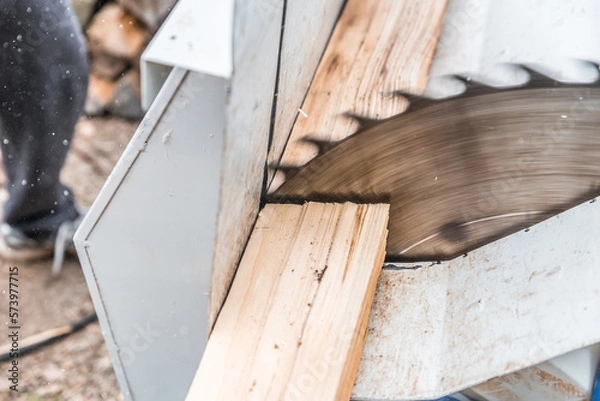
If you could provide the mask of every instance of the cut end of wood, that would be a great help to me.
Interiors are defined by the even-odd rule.
[[[99,12],[93,18],[87,31],[89,42],[89,49],[93,56],[100,54],[108,54],[116,58],[122,58],[132,62],[135,58],[139,58],[144,46],[148,39],[148,34],[136,19],[132,17],[124,10],[116,4],[108,4]]]
[[[186,400],[242,400],[246,399],[269,400],[348,400],[351,394],[365,338],[369,312],[385,254],[389,206],[384,204],[359,205],[349,203],[341,204],[307,203],[303,205],[269,204],[261,212],[244,254],[230,292],[214,328],[190,391]]]
[[[92,74],[89,81],[87,97],[84,109],[86,114],[90,116],[95,116],[103,114],[111,100],[115,91],[116,83],[112,81],[104,79],[95,74]]]

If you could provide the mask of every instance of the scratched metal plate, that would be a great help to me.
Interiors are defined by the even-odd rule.
[[[587,202],[539,224],[470,252],[467,256],[440,263],[387,264],[382,272],[371,312],[367,338],[356,382],[353,400],[398,400],[433,399],[539,363],[567,352],[600,342],[600,206],[600,202]]]

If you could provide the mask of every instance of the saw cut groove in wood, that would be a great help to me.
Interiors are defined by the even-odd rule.
[[[366,335],[368,317],[385,252],[389,206],[382,204],[369,205],[308,203],[304,205],[268,204],[261,212],[242,259],[230,292],[215,326],[186,400],[236,401],[241,400],[349,400]]]
[[[274,143],[269,156],[270,164],[301,166],[317,155],[318,149],[302,139],[309,137],[317,138],[324,141],[340,141],[360,129],[357,120],[347,117],[347,113],[374,119],[383,119],[402,112],[407,106],[406,100],[400,96],[394,96],[394,91],[404,91],[419,94],[424,90],[447,4],[447,0],[427,0],[418,2],[407,0],[349,0],[346,5],[331,38],[298,116],[285,150],[281,156],[281,147]],[[269,189],[273,190],[281,184],[283,177],[278,175]]]

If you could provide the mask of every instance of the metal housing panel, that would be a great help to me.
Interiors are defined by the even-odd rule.
[[[173,67],[181,67],[189,70],[226,78],[230,77],[233,69],[232,60],[232,41],[234,0],[218,1],[179,0],[158,32],[143,53],[140,61],[142,92],[142,107],[147,110],[159,91],[166,78],[165,71],[169,71]]]
[[[599,78],[598,69],[593,63],[600,63],[600,45],[596,38],[600,32],[597,22],[600,17],[600,3],[594,0],[479,0],[451,0],[449,4],[425,94],[431,97],[448,97],[463,93],[466,85],[453,77],[457,75],[493,86],[515,86],[527,82],[528,74],[515,65],[525,65],[557,80],[567,82],[590,82]]]
[[[175,400],[184,398],[202,354],[207,335],[209,281],[216,227],[227,86],[226,79],[188,72],[176,68],[146,118],[142,123],[75,238],[77,248],[125,398],[129,400]]]
[[[525,230],[499,240],[447,262],[410,265],[387,265],[381,274],[369,321],[369,333],[366,341],[354,391],[357,400],[412,400],[436,398],[539,363],[574,350],[600,342],[600,272],[600,201],[578,206]]]

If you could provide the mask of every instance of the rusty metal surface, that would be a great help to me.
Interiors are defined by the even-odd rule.
[[[587,401],[591,397],[597,368],[600,358],[600,343],[573,351],[532,367],[493,379],[464,391],[464,394],[474,401]]]
[[[370,318],[368,334],[354,391],[354,400],[400,400],[433,399],[539,363],[565,353],[600,341],[600,212],[600,202],[585,203],[523,231],[497,241],[448,262],[394,265],[388,265],[381,274]]]

